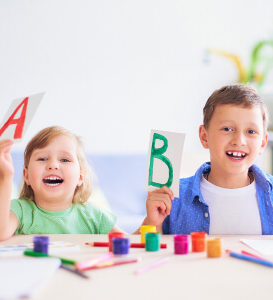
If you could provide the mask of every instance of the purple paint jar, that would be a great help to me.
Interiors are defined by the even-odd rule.
[[[34,246],[33,249],[36,252],[40,252],[46,254],[48,254],[49,238],[48,236],[34,236],[33,239]]]
[[[189,236],[187,235],[175,235],[174,238],[174,253],[177,254],[188,254],[189,250]]]
[[[130,247],[130,240],[127,238],[114,238],[112,239],[113,247],[113,253],[117,255],[125,255],[129,253]]]

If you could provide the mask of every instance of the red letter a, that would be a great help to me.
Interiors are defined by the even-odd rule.
[[[7,121],[2,127],[0,130],[0,136],[2,135],[4,131],[8,128],[9,125],[15,124],[17,125],[14,134],[14,139],[18,139],[22,137],[22,134],[24,126],[27,108],[28,102],[29,97],[26,97],[19,105],[15,110]],[[22,110],[21,115],[18,119],[13,118],[21,107],[22,106],[23,106]]]

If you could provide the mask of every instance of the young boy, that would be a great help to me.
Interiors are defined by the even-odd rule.
[[[268,117],[265,105],[254,89],[241,85],[230,85],[217,90],[210,96],[203,110],[204,120],[199,129],[199,137],[203,147],[210,150],[210,162],[203,164],[192,177],[180,179],[180,198],[174,198],[171,190],[166,187],[148,193],[146,205],[147,216],[142,224],[157,225],[157,230],[166,234],[189,234],[195,231],[202,231],[211,234],[273,234],[273,193],[272,188],[273,176],[266,174],[254,164],[258,155],[262,153],[266,146],[268,137],[267,130]]]

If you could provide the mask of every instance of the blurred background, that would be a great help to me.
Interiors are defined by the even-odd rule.
[[[126,0],[46,0],[1,0],[0,5],[0,91],[1,107],[0,116],[2,120],[13,99],[41,92],[47,92],[22,142],[13,147],[15,163],[21,164],[22,151],[32,136],[45,126],[58,125],[66,127],[82,137],[89,159],[97,174],[97,181],[108,205],[119,215],[123,204],[141,219],[145,211],[145,182],[146,160],[150,130],[155,129],[182,132],[186,133],[181,176],[191,176],[201,163],[209,159],[207,152],[201,148],[198,136],[198,128],[202,121],[202,108],[210,94],[221,86],[240,82],[251,84],[257,88],[273,111],[273,73],[271,69],[273,53],[273,2],[269,0],[252,1],[236,0],[225,1],[221,0],[194,1],[178,0],[140,0],[136,1]],[[266,172],[272,172],[271,151],[270,146],[258,162]],[[135,196],[141,206],[139,210],[132,204]],[[137,187],[140,194],[132,195],[132,190]],[[22,175],[19,166],[16,178]],[[113,203],[115,196],[119,204]]]

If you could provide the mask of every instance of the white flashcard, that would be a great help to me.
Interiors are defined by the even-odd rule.
[[[41,93],[13,100],[1,124],[0,129],[0,140],[5,139],[11,139],[15,141],[20,141],[25,133],[43,97],[45,93]]]
[[[185,134],[183,133],[170,132],[166,131],[151,130],[150,141],[148,156],[148,162],[146,174],[146,191],[152,191],[161,188],[162,186],[166,186],[170,188],[174,194],[175,197],[179,197],[179,184],[182,156]]]

